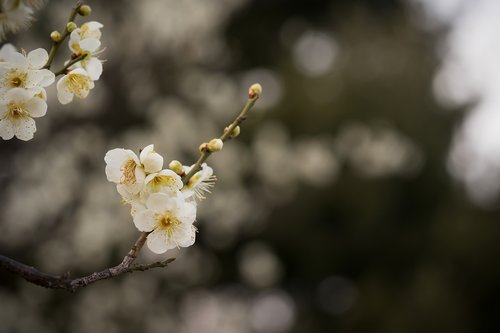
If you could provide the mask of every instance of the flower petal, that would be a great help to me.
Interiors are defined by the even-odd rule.
[[[38,48],[28,53],[27,58],[29,65],[32,69],[39,69],[43,67],[46,64],[48,60],[48,54],[46,50],[42,48]]]
[[[174,197],[173,199],[170,195],[163,193],[154,193],[149,196],[149,197],[146,204],[148,208],[153,210],[156,212],[164,212],[168,210],[174,209],[176,207],[176,203]]]
[[[13,88],[9,90],[8,91],[5,96],[5,100],[9,102],[22,103],[26,102],[27,101],[33,97],[32,92],[22,88]]]
[[[47,109],[47,105],[45,101],[41,98],[37,97],[32,97],[26,104],[27,111],[30,113],[30,116],[35,118],[44,116],[46,113]]]
[[[34,136],[34,134],[36,131],[36,126],[35,122],[32,118],[28,117],[24,117],[26,118],[19,119],[17,124],[15,126],[15,136],[19,139],[25,141],[31,140]]]
[[[155,213],[151,210],[149,210],[145,209],[147,210],[140,210],[136,211],[133,218],[134,224],[137,228],[139,231],[148,232],[152,231],[154,227],[155,223]]]
[[[52,84],[55,80],[55,74],[51,71],[47,69],[42,69],[38,71],[41,78],[39,82],[39,85],[43,87],[46,87]]]
[[[106,165],[105,172],[107,176],[108,181],[116,183],[120,183],[123,173],[122,166],[127,160],[137,158],[134,153],[130,150],[120,148],[116,148],[107,152],[104,158]]]
[[[83,51],[94,52],[100,47],[101,43],[99,39],[92,38],[88,38],[86,39],[80,40],[79,45],[80,47]]]
[[[194,244],[196,237],[196,227],[190,224],[188,224],[176,233],[175,238],[175,240],[178,246],[183,247],[188,247]]]
[[[15,131],[14,126],[12,122],[7,120],[0,120],[0,135],[4,140],[8,140],[13,138]]]
[[[103,67],[102,62],[98,59],[94,57],[91,57],[88,61],[85,66],[86,71],[87,69],[88,74],[93,81],[95,81],[99,79],[103,71]]]
[[[171,244],[167,244],[167,239],[165,233],[159,230],[154,231],[148,235],[147,240],[147,244],[149,249],[153,252],[159,254],[161,254],[165,252],[169,249],[173,248],[176,246],[171,246]]]
[[[12,65],[16,66],[17,67],[28,67],[29,64],[27,58],[22,54],[18,52],[9,53],[11,52],[4,54],[5,61]]]
[[[58,81],[57,86],[57,95],[58,99],[61,104],[66,104],[70,103],[73,99],[74,95],[68,88],[65,81],[67,80],[67,75],[65,75]]]

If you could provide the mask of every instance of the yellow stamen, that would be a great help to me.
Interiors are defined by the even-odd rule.
[[[90,79],[87,75],[78,74],[72,73],[74,74],[68,74],[67,79],[67,85],[69,90],[80,98],[84,98],[85,94],[85,92],[88,92],[90,87]]]
[[[169,175],[157,175],[150,181],[148,185],[152,187],[153,191],[159,191],[162,187],[166,187],[171,188],[175,186],[176,182],[175,178]]]
[[[175,229],[182,223],[169,211],[165,212],[167,213],[162,214],[158,214],[156,217],[156,228],[162,230],[167,236],[167,237],[171,238],[171,237],[175,231]]]
[[[25,105],[23,104],[19,104],[12,102],[10,102],[7,106],[7,111],[5,115],[5,117],[7,117],[14,121],[24,118],[29,117],[29,112],[25,110]]]
[[[128,160],[124,165],[122,169],[123,173],[123,177],[122,178],[121,183],[127,185],[133,185],[136,181],[135,171],[137,164],[134,160]]]
[[[8,76],[7,85],[8,86],[12,88],[18,87],[25,88],[26,86],[28,76],[27,73],[20,73],[15,70],[11,70]]]

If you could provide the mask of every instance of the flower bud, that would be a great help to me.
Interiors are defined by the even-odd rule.
[[[222,140],[218,138],[213,138],[208,144],[208,149],[212,152],[220,151],[223,147],[223,142]]]
[[[52,31],[50,35],[51,40],[55,42],[57,42],[61,41],[61,34],[57,31]]]
[[[233,130],[231,134],[230,135],[231,138],[236,138],[240,133],[240,127],[238,126],[236,126]]]
[[[199,152],[202,153],[207,151],[208,149],[208,143],[202,143],[199,147]]]
[[[259,98],[262,92],[262,87],[260,84],[256,83],[249,88],[248,96],[250,99]]]
[[[81,16],[86,16],[90,15],[91,11],[91,7],[87,5],[83,5],[79,7],[78,12]]]
[[[177,160],[172,160],[169,164],[169,169],[175,172],[176,174],[181,175],[184,173],[183,165]]]
[[[66,26],[67,31],[70,32],[75,31],[73,30],[77,29],[77,25],[73,22],[71,21],[67,23]]]

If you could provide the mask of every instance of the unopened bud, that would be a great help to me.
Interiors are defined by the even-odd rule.
[[[233,138],[237,137],[240,133],[240,127],[238,126],[236,126],[233,130],[231,134],[230,135],[231,138]]]
[[[61,34],[57,31],[52,31],[50,35],[51,40],[55,42],[57,42],[61,41]]]
[[[81,16],[86,16],[90,15],[91,11],[91,7],[87,5],[83,5],[79,7],[78,12]]]
[[[181,175],[184,173],[183,165],[177,160],[172,160],[169,164],[169,169],[175,172],[176,174]]]
[[[250,99],[259,98],[262,92],[262,87],[260,84],[256,83],[249,88],[248,96]]]
[[[67,31],[70,32],[75,31],[73,30],[77,29],[77,25],[73,22],[71,21],[67,23],[66,26]]]
[[[208,149],[208,143],[202,143],[199,147],[200,154],[201,153],[206,152]]]
[[[228,136],[231,138],[236,138],[240,133],[240,127],[238,126],[236,126],[233,130],[231,134]],[[225,127],[224,132],[225,133],[227,133],[229,131],[229,127]]]
[[[208,144],[208,149],[212,152],[220,151],[223,147],[223,142],[222,140],[218,138],[213,138]]]

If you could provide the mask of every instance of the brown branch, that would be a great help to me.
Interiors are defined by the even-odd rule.
[[[167,260],[143,265],[132,265],[138,253],[145,243],[148,233],[143,232],[131,248],[120,264],[91,274],[90,275],[71,279],[69,273],[61,275],[55,275],[44,273],[33,267],[27,265],[5,256],[0,255],[0,267],[10,272],[21,276],[27,281],[40,286],[53,289],[61,289],[73,292],[80,288],[84,287],[97,281],[112,278],[127,273],[131,273],[137,271],[145,271],[154,268],[165,267],[175,259],[173,257]]]

